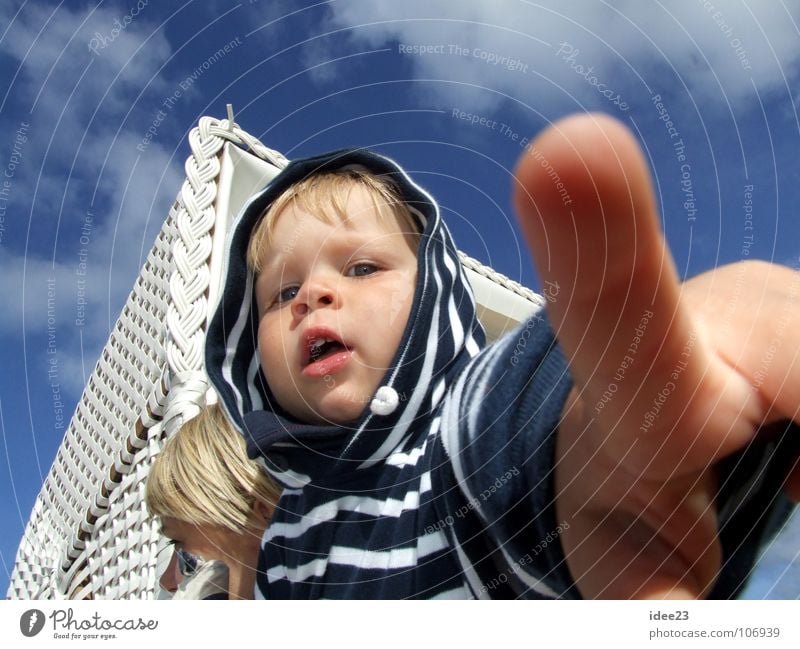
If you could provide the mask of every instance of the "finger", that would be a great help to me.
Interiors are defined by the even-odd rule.
[[[680,302],[681,286],[661,231],[648,169],[636,140],[622,124],[604,115],[585,115],[566,119],[550,127],[533,142],[517,165],[514,202],[542,281],[558,286],[557,298],[548,304],[550,318],[569,360],[584,406],[611,434],[608,441],[617,457],[630,450],[630,462],[643,468],[658,459],[668,473],[691,448],[698,466],[743,444],[752,429],[742,424],[740,408],[752,398],[749,386],[713,359],[704,346],[703,337]],[[714,424],[727,432],[722,447],[718,438],[705,439],[697,434],[707,423],[713,409]],[[631,449],[634,438],[644,442]],[[675,430],[692,431],[681,436]]]
[[[751,261],[717,268],[687,281],[684,297],[692,312],[714,326],[714,342],[716,351],[750,381],[770,410],[762,423],[769,423],[783,419],[791,419],[800,423],[800,405],[796,396],[800,390],[800,273],[794,269],[761,261]]]

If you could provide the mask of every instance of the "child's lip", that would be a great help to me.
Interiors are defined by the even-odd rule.
[[[331,328],[323,326],[312,326],[305,330],[300,338],[299,345],[299,354],[301,370],[305,368],[309,365],[311,358],[311,344],[316,340],[323,338],[334,340],[341,344],[348,353],[352,350],[351,346],[345,342],[339,334]]]
[[[346,350],[333,354],[327,356],[319,360],[304,367],[301,373],[305,377],[313,379],[319,379],[333,374],[345,367],[350,360],[352,353],[348,348]]]

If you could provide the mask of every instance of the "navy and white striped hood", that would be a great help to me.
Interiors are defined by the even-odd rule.
[[[394,160],[362,149],[338,151],[291,162],[268,186],[250,200],[238,217],[229,238],[222,297],[210,323],[206,343],[206,369],[231,420],[246,437],[250,457],[266,457],[266,464],[271,473],[287,486],[295,487],[345,471],[370,467],[380,463],[394,451],[413,444],[413,436],[423,434],[434,411],[459,372],[484,344],[485,335],[476,317],[474,298],[449,231],[440,218],[438,206],[430,195],[413,182]],[[269,205],[292,184],[317,173],[350,167],[363,168],[392,180],[418,222],[422,233],[418,255],[418,271],[411,314],[392,365],[379,386],[383,393],[400,398],[396,409],[366,406],[359,419],[345,426],[309,425],[294,419],[278,407],[261,370],[257,346],[258,324],[253,275],[246,267],[246,252],[251,233]]]

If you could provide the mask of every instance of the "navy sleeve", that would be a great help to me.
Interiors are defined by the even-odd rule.
[[[723,554],[723,562],[717,582],[710,596],[716,599],[728,599],[736,597],[744,587],[752,571],[763,543],[775,535],[791,515],[793,506],[782,489],[789,472],[797,462],[800,451],[800,427],[788,421],[781,421],[764,428],[746,448],[719,462],[717,469],[719,489],[717,496],[719,531]]]
[[[566,361],[543,311],[484,351],[472,362],[456,385],[454,404],[444,412],[441,434],[457,483],[467,502],[459,507],[476,513],[479,522],[469,527],[465,517],[453,527],[465,540],[482,534],[488,542],[481,544],[461,542],[472,551],[471,562],[483,566],[480,589],[489,596],[557,597],[568,598],[581,596],[571,579],[559,537],[571,522],[556,520],[554,494],[555,438],[561,412],[572,384]],[[719,488],[717,496],[719,534],[724,559],[711,598],[734,598],[742,589],[753,568],[761,544],[784,523],[792,509],[781,490],[789,470],[796,464],[800,447],[800,428],[785,421],[761,432],[751,445],[718,463]]]
[[[470,560],[479,565],[482,584],[477,595],[528,597],[579,597],[569,573],[559,538],[570,522],[556,520],[554,496],[555,433],[571,384],[565,357],[556,344],[553,332],[544,315],[540,312],[481,353],[460,377],[453,394],[453,405],[446,407],[442,420],[442,438],[453,468],[454,477],[466,499],[465,507],[476,513],[479,521],[470,531],[464,521],[460,527],[461,544],[470,547],[466,540],[480,534],[487,536],[484,547],[474,548]]]

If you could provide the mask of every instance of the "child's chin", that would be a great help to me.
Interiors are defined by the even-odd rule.
[[[360,416],[368,404],[363,404],[344,401],[337,401],[330,399],[318,404],[301,419],[313,423],[327,425],[343,425],[355,422]]]

